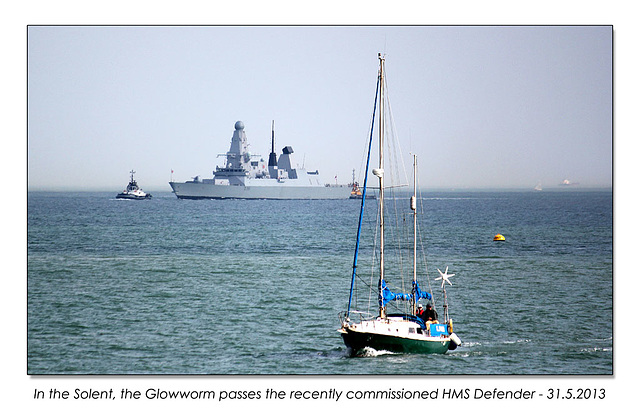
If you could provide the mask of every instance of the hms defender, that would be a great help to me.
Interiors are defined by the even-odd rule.
[[[351,187],[347,185],[337,185],[323,184],[320,179],[318,170],[310,171],[292,166],[291,156],[294,150],[291,146],[287,146],[282,149],[282,153],[278,158],[275,152],[274,132],[272,127],[271,151],[267,165],[259,155],[252,155],[249,151],[243,121],[236,121],[229,151],[225,154],[226,160],[224,167],[216,167],[212,179],[201,179],[198,175],[190,181],[182,182],[169,182],[176,196],[182,199],[297,199],[301,200],[320,199],[348,199],[351,193]]]

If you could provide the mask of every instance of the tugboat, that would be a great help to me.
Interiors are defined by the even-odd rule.
[[[352,190],[349,199],[362,199],[362,191],[358,183],[355,178],[355,169],[353,169],[352,178],[352,182],[350,186],[352,186]]]
[[[358,182],[354,182],[352,185],[352,189],[349,199],[362,199],[362,191],[359,186]]]
[[[151,199],[152,195],[143,191],[138,187],[137,183],[134,179],[135,170],[130,170],[131,177],[129,183],[124,191],[116,195],[116,199],[127,199],[138,200]]]
[[[362,199],[363,195],[362,190],[359,183],[355,180],[355,168],[353,171],[353,178],[352,182],[349,186],[353,187],[352,188],[351,193],[349,197],[349,199]],[[375,195],[373,194],[372,194],[368,196],[367,195],[366,199],[376,199]]]

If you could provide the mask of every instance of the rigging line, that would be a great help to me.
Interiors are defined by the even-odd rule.
[[[368,284],[365,279],[366,278],[361,277],[360,275],[356,275],[357,279],[365,286],[369,288],[373,288],[370,282]]]
[[[418,235],[420,242],[422,257],[425,271],[425,275],[427,280],[427,284],[429,289],[429,292],[432,296],[432,300],[435,306],[436,302],[435,295],[432,290],[431,282],[429,276],[427,261],[426,253],[424,249],[424,245],[421,230],[420,224],[418,224],[418,230],[419,234]]]
[[[420,214],[423,215],[424,215],[424,207],[422,193],[422,191],[419,187],[418,189],[418,193],[420,197]],[[419,178],[418,180],[418,185],[419,183]]]
[[[408,186],[408,179],[405,167],[398,136],[394,121],[388,90],[388,83],[385,77],[384,84],[386,94],[384,98],[388,112],[386,114],[388,123],[385,124],[385,131],[386,135],[390,140],[386,142],[386,151],[389,157],[389,160],[394,162],[393,169],[388,172],[391,179],[391,186]],[[395,222],[396,231],[391,231],[392,237],[396,245],[396,256],[398,261],[401,281],[401,288],[404,294],[407,289],[405,268],[402,248],[403,240],[407,239],[408,235],[405,224],[400,225],[399,221],[401,218],[398,212],[398,197],[395,190],[391,189],[391,194],[394,202]],[[401,166],[404,173],[404,180],[401,175],[400,170]],[[405,302],[405,306],[408,308],[409,302]]]
[[[427,258],[427,252],[425,252],[425,248],[423,240],[423,236],[421,232],[421,223],[417,223],[418,239],[419,237],[421,252],[422,260],[424,268],[427,286],[432,297],[432,301],[435,307],[436,303],[437,304],[435,295],[433,291],[429,275],[428,265]],[[421,215],[425,215],[424,202],[423,203],[422,189],[421,188],[417,188],[420,199],[420,211]],[[419,184],[419,172],[416,176],[416,183]]]
[[[375,98],[374,99],[374,106],[370,131],[369,148],[369,152],[367,157],[367,161],[361,203],[361,208],[359,216],[359,220],[356,244],[354,252],[354,260],[353,265],[351,287],[347,312],[347,319],[349,315],[352,299],[353,288],[355,280],[356,271],[361,229],[362,229],[362,224],[365,202],[369,166],[371,146],[373,138],[374,125],[375,119],[377,101],[381,83],[381,76],[377,83]]]
[[[394,204],[393,206],[395,214],[395,221],[396,227],[395,231],[393,235],[395,241],[400,274],[401,284],[402,293],[406,293],[405,274],[404,263],[404,259],[403,254],[402,245],[406,236],[405,223],[400,223],[400,221],[403,217],[399,213],[398,208],[398,204],[399,200],[396,198],[396,194],[394,190],[392,193],[394,196]]]
[[[373,293],[374,289],[376,294],[376,300],[378,295],[377,284],[374,288],[374,278],[376,274],[375,268],[379,260],[378,253],[379,249],[376,245],[378,236],[379,216],[380,215],[377,206],[377,210],[375,211],[376,217],[374,227],[372,227],[373,232],[372,253],[370,271],[370,290],[368,302],[368,307],[371,307]]]
[[[369,206],[369,210],[364,212],[365,221],[363,221],[363,227],[361,241],[361,246],[364,242],[364,247],[361,247],[360,252],[361,254],[365,250],[365,255],[369,257],[369,261],[362,266],[358,265],[358,271],[362,272],[365,267],[369,269],[368,276],[369,283],[367,283],[365,279],[367,275],[362,276],[358,274],[358,277],[369,290],[368,299],[366,297],[367,294],[363,293],[357,298],[365,298],[364,301],[353,300],[357,302],[367,303],[367,307],[371,307],[373,292],[375,291],[377,297],[377,288],[376,290],[373,284],[374,274],[377,258],[377,253],[376,245],[378,228],[377,230],[377,223],[378,211],[373,211],[373,208],[378,208]]]
[[[369,289],[369,295],[366,307],[367,307],[368,310],[371,306],[371,297],[373,292],[375,291],[377,295],[377,290],[373,286],[370,281],[368,284],[363,278],[358,275],[358,278],[362,283],[365,287]],[[356,294],[354,298],[354,305],[358,306],[357,305],[358,301],[358,289],[356,285],[356,290],[354,291]]]
[[[423,237],[421,231],[421,223],[417,223],[418,237],[420,241],[421,250],[421,254],[423,261],[423,267],[424,265],[426,279],[429,292],[432,296],[433,302],[435,306],[435,299],[430,280],[429,276],[427,260],[427,254],[424,249]],[[418,194],[420,197],[420,211],[421,215],[424,215],[424,206],[422,194],[422,188],[417,187]],[[420,174],[419,171],[416,175],[416,184],[420,184],[419,178]]]
[[[367,304],[365,306],[368,310],[371,306],[371,296],[374,291],[377,293],[377,290],[375,290],[370,281],[368,283],[364,278],[357,274],[357,279],[361,282],[364,287],[369,290],[369,295]],[[358,307],[359,296],[359,292],[358,281],[356,284],[354,291],[354,297],[353,301],[354,301],[353,305],[355,305],[357,311]],[[370,317],[370,312],[366,312]],[[351,309],[351,313],[355,312]]]
[[[421,250],[426,279],[429,290],[429,292],[432,296],[432,300],[435,308],[436,301],[435,296],[432,290],[432,287],[429,275],[428,265],[427,258],[427,253],[424,246],[423,237],[421,233],[421,226],[418,222],[418,228]],[[421,204],[422,214],[424,214],[424,208],[422,202],[422,197],[421,200]]]
[[[403,218],[398,210],[399,201],[401,201],[398,197],[395,190],[391,190],[391,199],[393,203],[393,228],[386,230],[390,237],[388,238],[389,248],[393,249],[393,254],[397,263],[396,267],[399,272],[400,288],[403,293],[407,293],[405,267],[403,253],[403,244],[406,237],[405,224],[401,222]],[[400,302],[394,302],[394,307],[398,307],[400,305],[404,305],[406,311],[408,311],[408,301]],[[393,285],[393,281],[386,280],[389,286]],[[393,171],[390,174],[393,179]],[[389,206],[384,206],[388,209],[389,209]],[[397,156],[395,156],[397,162]]]
[[[365,147],[363,147],[358,174],[358,181],[366,176],[366,174],[362,172],[367,170],[365,166],[366,164],[368,154],[367,151],[368,146],[367,145],[370,139],[365,138]]]
[[[386,94],[385,96],[387,108],[388,112],[387,112],[391,133],[391,137],[395,139],[394,144],[392,144],[398,148],[399,155],[402,156],[402,151],[401,146],[399,141],[392,109],[388,86],[388,75],[385,79],[385,90]],[[400,175],[400,164],[396,165],[397,182],[409,185],[407,173],[403,158],[398,159],[394,154],[395,159],[401,163],[402,163],[402,170],[404,175],[404,179]]]

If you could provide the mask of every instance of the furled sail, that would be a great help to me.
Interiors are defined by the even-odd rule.
[[[379,302],[381,307],[385,307],[388,302],[396,300],[401,300],[408,301],[412,298],[410,294],[400,293],[395,293],[390,290],[387,285],[385,280],[382,278],[381,287],[381,296],[379,296]]]
[[[418,283],[416,281],[415,285],[415,289],[416,301],[417,301],[421,299],[431,300],[432,299],[432,295],[428,292],[424,291],[421,290]]]

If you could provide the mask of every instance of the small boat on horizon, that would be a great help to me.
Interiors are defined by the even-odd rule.
[[[352,188],[351,195],[350,193],[349,199],[362,199],[363,197],[363,193],[359,183],[355,180],[355,168],[353,171],[353,178],[352,182],[349,186],[353,187]],[[375,195],[374,194],[370,194],[367,198],[368,199],[375,199]]]
[[[116,199],[142,200],[147,199],[151,199],[152,195],[143,191],[138,187],[137,183],[134,178],[135,171],[131,169],[130,173],[131,177],[129,182],[126,188],[121,193],[117,194]]]

